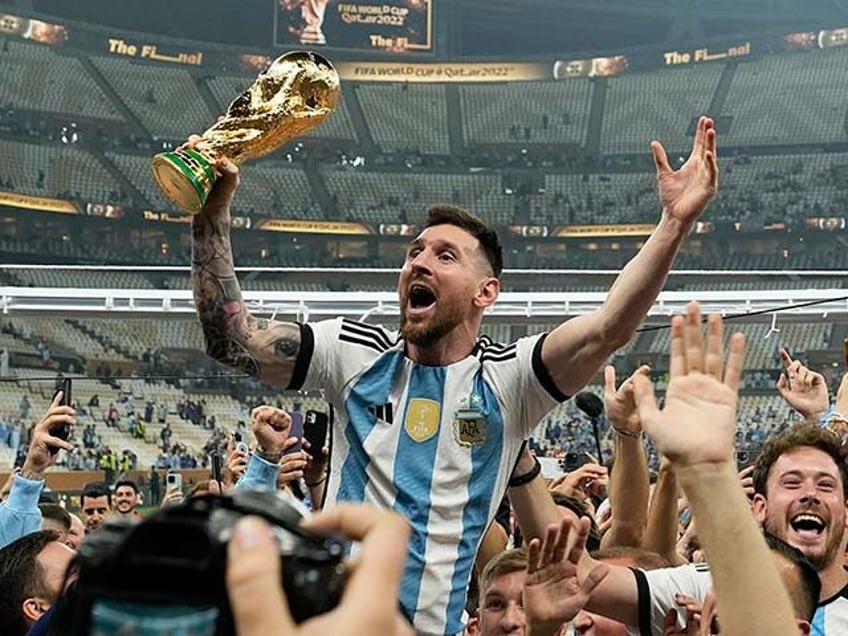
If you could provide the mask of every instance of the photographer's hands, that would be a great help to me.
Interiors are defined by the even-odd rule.
[[[64,426],[70,426],[76,424],[75,411],[71,406],[61,406],[62,393],[60,390],[54,397],[51,404],[43,418],[34,428],[26,459],[21,471],[22,476],[29,479],[41,479],[45,470],[57,460],[59,448],[69,452],[73,449],[73,445],[55,436],[56,432]]]
[[[360,542],[360,550],[355,566],[348,567],[350,575],[340,605],[332,611],[296,625],[292,619],[281,583],[279,549],[266,522],[256,517],[246,517],[237,524],[228,548],[227,586],[237,633],[241,636],[299,636],[333,634],[343,636],[347,634],[412,634],[412,628],[398,614],[398,593],[400,580],[407,553],[409,526],[402,517],[394,513],[367,506],[341,505],[303,521],[303,527],[321,534],[340,533],[350,539]]]

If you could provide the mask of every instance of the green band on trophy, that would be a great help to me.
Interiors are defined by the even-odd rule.
[[[217,177],[212,167],[206,158],[198,152],[190,148],[185,148],[182,152],[194,158],[202,169],[206,175],[208,183],[213,183],[216,181]]]

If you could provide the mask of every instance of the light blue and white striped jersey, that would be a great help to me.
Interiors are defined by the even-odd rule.
[[[508,345],[495,344],[483,337],[469,357],[448,366],[424,366],[405,357],[404,344],[397,334],[376,326],[340,319],[301,326],[301,350],[290,388],[322,388],[337,412],[333,427],[330,466],[325,505],[341,502],[366,502],[394,509],[408,517],[413,531],[400,596],[403,610],[420,634],[457,634],[463,630],[462,615],[477,548],[500,503],[524,439],[556,402],[564,400],[541,362],[542,335],[524,338]]]
[[[639,626],[628,626],[628,632],[634,636],[661,636],[663,632],[663,619],[670,608],[678,609],[673,596],[679,593],[702,601],[712,586],[711,575],[707,564],[691,564],[672,568],[665,568],[649,571],[633,569],[637,579],[639,602]],[[815,613],[811,626],[811,636],[848,636],[848,585],[836,595],[820,603]],[[682,616],[678,624],[681,629],[685,627]]]

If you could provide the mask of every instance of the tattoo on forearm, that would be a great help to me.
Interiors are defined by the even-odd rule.
[[[300,334],[297,326],[252,317],[247,311],[234,270],[228,224],[201,216],[194,219],[193,229],[192,278],[195,303],[205,338],[207,352],[212,358],[256,377],[264,375],[263,380],[285,384],[299,352]]]

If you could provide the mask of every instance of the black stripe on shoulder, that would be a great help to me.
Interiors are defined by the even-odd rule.
[[[532,353],[532,368],[537,378],[541,384],[556,401],[563,402],[569,399],[569,396],[562,393],[553,380],[542,359],[542,346],[548,334],[543,334],[537,341]]]
[[[630,568],[636,579],[637,588],[638,624],[640,636],[652,636],[650,588],[646,576],[641,570],[634,568]]]
[[[383,345],[386,348],[391,348],[395,344],[390,339],[387,333],[382,328],[344,319],[342,322],[342,332],[346,332],[373,339],[379,344]]]
[[[314,351],[314,335],[311,327],[307,324],[298,323],[300,334],[300,344],[291,378],[287,390],[299,390],[304,384]]]
[[[517,352],[513,351],[512,352],[500,353],[490,353],[486,352],[481,355],[479,359],[481,363],[488,362],[503,362],[511,360],[517,358]]]
[[[344,333],[339,336],[339,340],[369,348],[381,353],[385,352],[387,348],[377,344],[371,340],[354,337]]]

